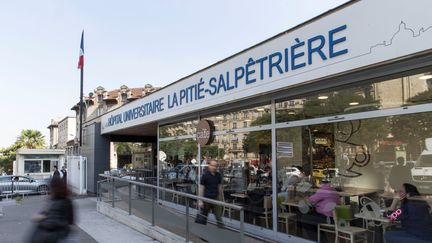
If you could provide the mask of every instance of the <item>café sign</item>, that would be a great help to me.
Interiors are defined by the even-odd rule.
[[[213,136],[214,130],[214,126],[212,121],[206,120],[202,120],[197,124],[196,139],[199,145],[208,145],[212,143],[214,138],[214,134]]]

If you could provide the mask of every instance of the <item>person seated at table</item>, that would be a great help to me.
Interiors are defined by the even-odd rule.
[[[397,193],[398,197],[395,201],[399,201],[401,214],[396,219],[401,221],[401,230],[390,231],[386,232],[385,236],[386,242],[390,243],[403,242],[432,242],[432,217],[430,212],[431,208],[427,202],[421,199],[420,194],[415,186],[408,183],[404,183]],[[391,210],[396,210],[396,203],[392,203]]]
[[[331,185],[329,180],[322,179],[321,183],[321,187],[310,197],[305,199],[309,205],[314,207],[315,210],[306,214],[302,215],[301,221],[306,232],[309,238],[316,241],[317,239],[317,225],[323,223],[329,223],[333,222],[333,210],[335,206],[340,204],[340,198],[337,191]],[[323,242],[327,242],[325,238]]]

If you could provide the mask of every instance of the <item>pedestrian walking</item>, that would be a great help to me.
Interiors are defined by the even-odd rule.
[[[208,163],[208,168],[203,175],[200,182],[199,192],[199,196],[211,199],[218,200],[222,200],[223,196],[222,182],[222,178],[221,174],[217,171],[217,167],[218,163],[214,159]],[[201,201],[199,201],[199,206],[201,209],[201,214],[207,218],[209,212],[212,211],[216,218],[218,227],[223,227],[222,218],[221,219],[222,210],[221,206]]]
[[[32,220],[36,222],[36,225],[28,241],[30,243],[51,243],[66,242],[71,230],[70,227],[74,222],[74,211],[72,202],[69,196],[69,191],[65,183],[63,183],[62,179],[56,176],[51,181],[50,185],[51,197],[47,209],[40,213],[33,215]]]
[[[62,166],[62,168],[61,172],[63,176],[62,177],[63,182],[66,184],[67,184],[67,171],[65,167],[66,166]]]
[[[61,179],[62,177],[62,176],[56,165],[52,166],[54,167],[54,171],[52,176],[53,180],[54,178],[58,178]]]

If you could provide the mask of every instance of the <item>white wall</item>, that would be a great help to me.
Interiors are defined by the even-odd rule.
[[[80,195],[86,194],[87,190],[86,175],[86,158],[81,156],[67,156],[68,165],[67,168],[67,182],[70,189],[73,193]]]

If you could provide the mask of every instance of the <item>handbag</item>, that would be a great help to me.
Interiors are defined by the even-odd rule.
[[[206,225],[207,223],[207,216],[206,216],[202,214],[202,210],[199,210],[195,219],[195,223],[202,224],[202,225]]]

